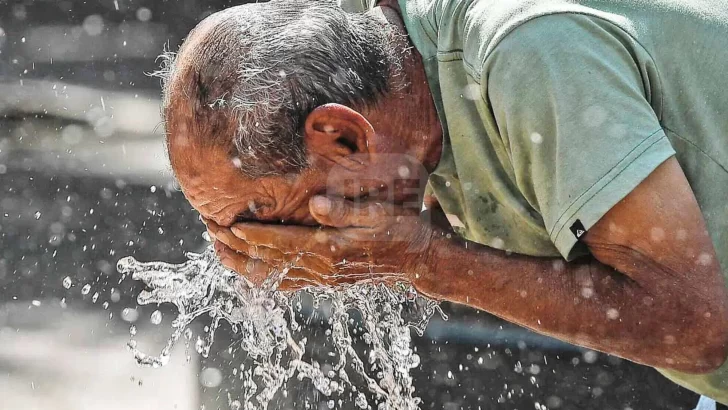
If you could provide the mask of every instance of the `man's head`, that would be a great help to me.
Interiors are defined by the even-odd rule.
[[[172,166],[188,199],[203,216],[226,226],[241,218],[311,223],[306,202],[312,195],[324,193],[354,198],[385,190],[393,201],[401,201],[412,195],[394,183],[404,174],[420,174],[417,165],[433,155],[432,142],[439,138],[440,131],[419,60],[410,52],[400,27],[389,22],[379,10],[366,14],[348,14],[331,1],[281,0],[231,8],[208,17],[192,31],[175,58],[168,58],[161,74],[164,80],[163,112],[166,124],[168,149]]]

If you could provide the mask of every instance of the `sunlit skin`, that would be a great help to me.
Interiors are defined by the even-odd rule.
[[[419,207],[413,205],[412,186],[394,184],[403,165],[411,170],[413,181],[436,166],[441,149],[441,130],[418,53],[414,49],[405,67],[412,84],[407,89],[384,98],[376,109],[358,111],[334,104],[319,107],[308,116],[303,133],[311,166],[301,174],[250,180],[241,175],[233,158],[221,149],[198,144],[185,122],[188,115],[181,92],[168,120],[170,159],[185,195],[207,223],[222,263],[259,284],[272,269],[294,264],[281,288],[287,289],[311,285],[335,285],[363,280],[411,282],[423,294],[481,309],[544,334],[652,366],[696,373],[713,371],[724,362],[728,347],[728,311],[724,280],[701,211],[680,166],[674,158],[667,161],[591,228],[584,240],[593,255],[568,264],[562,260],[508,254],[446,234],[446,230],[418,217]],[[381,8],[389,23],[404,30],[395,8]],[[205,42],[201,32],[187,42]],[[663,235],[651,234],[653,227],[661,227]]]

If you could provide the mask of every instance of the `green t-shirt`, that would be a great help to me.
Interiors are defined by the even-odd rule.
[[[562,256],[569,260],[588,251],[574,234],[579,221],[587,230],[665,160],[675,155],[687,176],[707,222],[724,274],[728,276],[728,69],[728,5],[722,0],[591,0],[400,0],[404,21],[412,41],[423,57],[428,78],[445,132],[444,151],[438,167],[430,177],[430,187],[457,232],[469,240],[518,253],[537,256]],[[728,364],[710,375],[692,375],[661,371],[679,384],[728,404]],[[373,0],[344,0],[370,8]]]

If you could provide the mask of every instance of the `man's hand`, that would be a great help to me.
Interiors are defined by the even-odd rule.
[[[260,282],[272,268],[291,263],[288,288],[316,284],[334,285],[362,280],[392,281],[409,280],[419,292],[435,298],[473,306],[534,330],[572,343],[607,352],[647,365],[692,373],[707,373],[719,367],[728,355],[728,300],[720,267],[699,207],[678,162],[672,158],[662,165],[590,229],[584,241],[595,255],[567,263],[561,259],[539,258],[503,252],[447,235],[443,235],[419,218],[416,212],[381,203],[356,204],[335,198],[328,202],[315,197],[309,204],[311,214],[321,224],[321,228],[259,224],[236,224],[229,230],[207,225],[215,236],[223,264]]]
[[[363,281],[394,282],[411,280],[425,263],[430,240],[434,231],[426,221],[420,218],[417,211],[381,202],[356,203],[343,199],[315,196],[309,202],[310,213],[321,226],[315,227],[253,223],[237,223],[227,230],[207,220],[208,229],[216,241],[215,247],[223,265],[244,275],[254,283],[259,284],[275,269],[289,268],[289,272],[281,285],[282,289],[294,289],[312,285],[323,285],[332,286]]]

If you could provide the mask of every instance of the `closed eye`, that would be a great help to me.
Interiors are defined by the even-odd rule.
[[[252,222],[257,222],[257,219],[255,213],[249,210],[247,210],[240,213],[236,216],[235,223]]]
[[[235,222],[237,223],[244,222],[263,222],[272,219],[266,215],[269,211],[269,207],[265,204],[261,204],[256,202],[250,201],[248,205],[248,208],[237,214]]]

